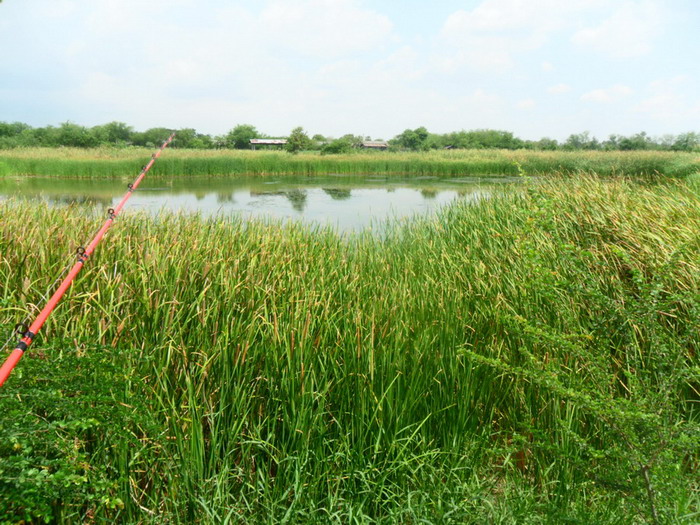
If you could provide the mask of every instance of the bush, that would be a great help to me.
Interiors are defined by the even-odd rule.
[[[152,428],[152,421],[129,380],[125,362],[114,349],[94,347],[89,349],[69,350],[29,351],[18,369],[3,387],[0,403],[0,523],[39,522],[81,522],[99,517],[112,520],[124,512],[127,503],[121,497],[129,482],[129,462],[140,463],[148,454],[142,441],[142,429]]]

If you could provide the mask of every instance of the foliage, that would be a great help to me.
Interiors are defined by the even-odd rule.
[[[379,238],[366,233],[343,238],[326,229],[169,215],[156,218],[122,215],[111,242],[100,247],[43,331],[33,353],[49,341],[98,341],[106,361],[93,363],[95,382],[73,383],[40,408],[50,410],[56,398],[95,408],[93,418],[143,430],[134,443],[129,431],[100,434],[96,448],[77,447],[89,465],[103,465],[107,494],[124,502],[124,522],[255,522],[630,523],[693,523],[698,513],[698,338],[700,306],[700,197],[685,184],[571,177],[528,184],[524,190],[447,208],[436,218],[395,225]],[[11,202],[0,205],[0,299],[0,325],[10,327],[18,314],[34,312],[33,302],[63,266],[76,241],[95,232],[94,214]],[[0,415],[17,412],[16,393],[40,406],[43,372],[81,376],[80,363],[60,363],[62,344],[48,351],[41,375],[23,367],[45,361],[26,358],[8,384],[16,390],[1,399]],[[56,512],[115,515],[92,499],[95,489],[82,485],[70,493],[54,491]],[[81,428],[62,434],[36,432],[27,465],[42,465],[50,449],[59,450],[73,438],[87,442]],[[144,419],[137,424],[118,412],[138,399]],[[31,415],[18,415],[19,426],[6,432],[26,433],[36,429]],[[102,371],[115,347],[124,376]],[[64,458],[69,472],[83,475],[74,463]]]
[[[559,148],[559,144],[557,140],[545,137],[541,139],[533,144],[533,148],[537,150],[546,151],[554,151]]]
[[[216,151],[172,150],[155,164],[149,176],[217,176],[233,174],[259,175],[278,174],[399,174],[425,176],[499,175],[518,176],[522,173],[530,175],[543,175],[556,171],[567,174],[594,173],[601,175],[625,175],[639,177],[662,175],[681,177],[700,171],[700,159],[694,154],[650,151],[630,152],[603,151],[581,152],[482,149],[476,150],[435,150],[428,152],[385,152],[360,150],[353,147],[348,152],[329,155],[306,153],[291,154],[279,151],[242,151],[220,150]],[[0,152],[0,171],[8,175],[28,175],[82,177],[121,177],[138,171],[150,158],[152,150],[139,148],[47,149],[16,149]],[[344,138],[332,147],[347,148],[349,143]]]
[[[419,151],[428,149],[427,144],[429,133],[425,127],[420,127],[413,130],[407,129],[399,135],[392,139],[391,143],[399,148],[414,151]]]
[[[245,124],[240,124],[233,128],[226,136],[226,145],[228,148],[239,149],[250,149],[251,147],[250,140],[256,138],[260,138],[261,136],[257,129],[253,125]]]
[[[291,132],[287,140],[286,151],[290,153],[296,153],[311,148],[312,142],[302,127],[296,127]]]
[[[195,129],[189,128],[177,130],[176,135],[170,146],[174,148],[193,149],[212,149],[214,146],[213,139],[208,135],[197,133]],[[159,146],[161,144],[156,142],[155,146]]]
[[[0,138],[9,137],[15,137],[20,135],[27,130],[32,129],[27,125],[19,122],[9,123],[4,122],[0,122]]]
[[[476,130],[474,131],[464,131],[448,134],[443,137],[440,146],[464,149],[480,149],[484,148],[491,149],[518,149],[524,146],[523,141],[514,137],[511,132],[494,130]]]
[[[122,122],[109,122],[111,123],[93,127],[92,132],[96,137],[98,144],[105,145],[110,144],[118,146],[124,146],[130,144],[134,131],[132,127]]]
[[[339,139],[336,139],[325,145],[321,149],[321,154],[337,154],[348,153],[352,151],[355,147],[355,146],[352,140],[344,137]]]
[[[561,145],[555,140],[548,138],[532,141],[523,140],[506,131],[483,129],[436,134],[428,132],[425,126],[406,130],[390,141],[396,149],[414,151],[441,149],[517,149],[578,151],[593,150],[642,150],[691,152],[700,150],[700,134],[691,132],[654,138],[642,132],[629,136],[613,135],[601,142],[587,131],[572,135]],[[51,126],[34,128],[19,122],[12,123],[0,122],[0,149],[32,147],[73,147],[88,148],[98,146],[140,146],[152,149],[168,136],[172,130],[161,127],[152,128],[142,132],[135,131],[125,123],[115,122],[88,128],[68,122],[61,124],[58,128]],[[250,124],[240,124],[223,136],[213,136],[201,133],[191,128],[180,129],[173,144],[174,148],[209,149],[250,149],[250,138],[267,137]],[[341,149],[346,140],[354,144],[371,138],[347,134],[339,138],[342,142],[333,146],[330,150]],[[329,140],[321,134],[315,134],[303,149],[318,149]]]
[[[172,132],[172,130],[167,128],[157,127],[159,128],[151,128],[143,132],[135,133],[132,138],[133,145],[144,147],[149,149],[153,149],[161,144]]]
[[[570,135],[562,146],[562,148],[569,151],[578,150],[597,150],[601,148],[600,142],[594,137],[592,137],[588,131],[583,131],[585,132]]]
[[[58,345],[51,351],[57,354],[49,358],[45,351],[32,352],[23,360],[22,367],[2,389],[0,417],[0,523],[41,522],[80,522],[96,520],[113,520],[129,511],[132,506],[125,489],[129,479],[138,480],[129,470],[141,468],[151,453],[149,445],[140,438],[145,431],[156,436],[157,432],[140,402],[138,385],[128,382],[123,356],[117,350],[97,347],[60,350]]]
[[[642,132],[629,137],[615,135],[611,135],[608,140],[601,145],[606,149],[613,150],[631,151],[629,150],[642,150],[653,149],[653,143],[651,138],[644,132]]]
[[[696,151],[700,150],[700,133],[689,132],[681,134],[676,138],[670,148],[675,151]]]

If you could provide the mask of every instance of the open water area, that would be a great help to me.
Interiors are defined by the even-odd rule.
[[[520,179],[511,177],[474,177],[450,178],[425,176],[421,177],[328,175],[324,176],[243,176],[150,178],[146,177],[130,199],[123,213],[145,212],[156,215],[165,211],[196,214],[206,217],[239,217],[246,219],[297,221],[316,226],[331,226],[341,233],[371,228],[380,231],[386,224],[418,215],[429,215],[455,200],[478,201],[509,185],[517,184]],[[52,205],[84,206],[88,209],[110,208],[116,205],[124,194],[131,179],[88,179],[26,176],[0,178],[0,200],[19,199],[42,201]]]

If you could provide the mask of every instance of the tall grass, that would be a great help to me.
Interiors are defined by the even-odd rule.
[[[581,178],[540,183],[519,194],[505,193],[472,205],[453,205],[437,217],[390,228],[382,238],[363,233],[344,240],[330,230],[166,215],[155,220],[142,215],[123,216],[94,256],[2,393],[0,497],[8,515],[20,517],[16,502],[55,501],[45,513],[58,520],[95,519],[152,522],[252,523],[479,522],[692,522],[697,519],[698,371],[700,286],[700,197],[683,184],[647,187],[625,181]],[[6,327],[37,312],[39,299],[76,245],[95,230],[94,220],[74,210],[6,203],[0,206],[0,323]],[[60,492],[55,463],[43,461],[63,449],[73,490]],[[41,456],[26,450],[41,435],[58,436]],[[57,409],[43,398],[46,391],[71,408]],[[45,481],[34,478],[46,462]]]
[[[538,152],[522,150],[459,150],[416,153],[366,152],[338,155],[320,155],[316,153],[293,154],[271,151],[232,151],[172,150],[155,164],[153,175],[188,176],[240,174],[294,174],[309,175],[335,173],[344,174],[404,174],[454,176],[469,175],[517,175],[524,172],[532,175],[555,172],[570,173],[593,172],[603,175],[651,175],[656,173],[674,176],[683,176],[700,171],[700,162],[695,154],[665,152]],[[0,175],[31,175],[85,177],[111,177],[132,174],[148,161],[152,152],[145,149],[50,149],[34,148],[0,151]]]

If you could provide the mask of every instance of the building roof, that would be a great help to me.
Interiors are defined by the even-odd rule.
[[[257,145],[283,145],[287,144],[287,139],[250,139],[250,144]]]
[[[362,147],[371,148],[386,148],[388,147],[388,143],[384,141],[366,141],[362,142]]]

